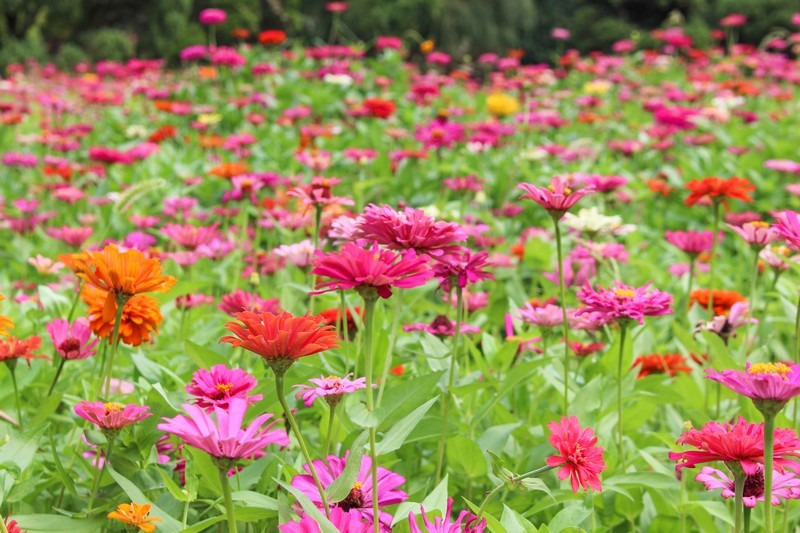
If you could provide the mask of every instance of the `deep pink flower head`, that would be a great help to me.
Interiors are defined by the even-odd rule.
[[[93,231],[92,227],[75,227],[63,226],[59,228],[52,227],[46,230],[47,235],[53,238],[60,240],[73,247],[81,247],[86,240],[92,235]]]
[[[462,246],[460,253],[447,255],[438,259],[433,268],[436,277],[440,279],[440,287],[446,291],[450,291],[454,282],[458,287],[462,288],[483,280],[494,280],[495,276],[488,270],[490,266],[488,252],[484,251],[475,252]]]
[[[403,326],[403,332],[423,331],[439,337],[451,337],[455,335],[456,329],[456,322],[443,315],[439,315],[430,323],[425,323],[421,322],[408,324]],[[467,324],[461,324],[460,330],[461,334],[469,335],[472,334],[478,334],[481,332],[480,328]]]
[[[220,9],[210,8],[201,11],[198,18],[200,23],[204,25],[217,25],[221,24],[225,22],[227,18],[226,12]]]
[[[462,511],[455,522],[451,522],[450,517],[452,510],[453,502],[453,498],[448,498],[448,504],[444,517],[435,517],[432,523],[425,513],[424,507],[420,506],[421,513],[424,526],[424,530],[419,527],[415,516],[413,512],[409,512],[409,521],[410,533],[481,533],[486,529],[487,525],[486,519],[482,519],[480,523],[476,523],[478,517],[466,510]]]
[[[376,242],[393,250],[414,250],[418,253],[435,257],[458,252],[460,248],[456,243],[466,241],[467,234],[461,225],[453,222],[437,221],[420,210],[409,207],[402,211],[397,211],[387,205],[377,206],[371,203],[356,220],[356,229],[352,237],[369,243]]]
[[[576,312],[580,314],[594,312],[603,315],[606,321],[617,321],[627,319],[643,324],[645,316],[660,316],[673,313],[671,307],[673,300],[672,295],[654,289],[649,291],[649,283],[639,288],[634,288],[615,281],[615,288],[611,290],[598,286],[597,291],[588,283],[581,288],[577,294],[586,307]]]
[[[329,520],[340,533],[372,533],[374,526],[372,522],[364,520],[361,513],[355,509],[345,510],[336,506],[336,508],[331,509]],[[300,521],[291,522],[278,526],[279,533],[321,533],[321,529],[317,521],[307,514],[302,514]]]
[[[398,489],[405,481],[404,477],[381,466],[377,467],[378,486],[373,488],[371,474],[372,458],[364,454],[356,481],[347,497],[332,505],[346,511],[355,510],[359,511],[363,518],[374,522],[373,511],[373,498],[377,495],[379,507],[384,507],[405,501],[408,497],[404,491]],[[319,460],[313,461],[313,465],[317,473],[323,488],[327,489],[343,472],[349,452],[342,458],[329,455],[327,461]],[[319,493],[311,475],[301,474],[294,477],[290,484],[305,493],[312,502],[321,507],[322,503]],[[392,521],[392,516],[381,510],[379,519],[382,525],[389,526]],[[304,465],[304,469],[309,472],[308,465]]]
[[[79,316],[71,326],[67,320],[59,318],[53,319],[46,327],[58,355],[63,359],[70,360],[85,359],[97,353],[93,348],[98,344],[99,338],[92,339],[92,331],[88,319]]]
[[[244,311],[261,312],[269,312],[276,314],[280,312],[280,301],[276,298],[264,299],[254,293],[247,292],[241,289],[237,289],[231,293],[223,295],[220,300],[219,309],[232,316]]]
[[[358,390],[366,388],[366,378],[364,377],[353,380],[349,379],[353,374],[351,373],[343,377],[333,376],[314,378],[309,380],[312,385],[300,384],[296,385],[292,388],[300,389],[295,394],[295,398],[302,398],[306,407],[311,407],[317,398],[322,398],[331,406],[337,405],[341,400],[344,395],[353,393]]]
[[[261,394],[250,396],[246,395],[257,386],[258,382],[252,375],[239,368],[229,368],[223,364],[214,365],[210,370],[200,369],[194,372],[191,382],[185,386],[186,391],[195,398],[195,405],[210,412],[216,407],[228,409],[231,398],[241,398],[246,400],[248,404],[252,404],[264,398]]]
[[[779,409],[787,402],[796,396],[800,395],[800,369],[793,365],[782,363],[754,363],[746,362],[746,370],[724,370],[720,373],[712,369],[706,369],[707,378],[717,381],[737,393],[752,399],[759,409],[763,407],[769,408],[771,403]]]
[[[566,212],[570,210],[580,199],[594,192],[593,188],[588,186],[578,190],[574,190],[569,187],[571,180],[570,176],[554,176],[551,181],[551,185],[547,187],[540,187],[527,183],[522,183],[518,187],[526,192],[520,198],[533,200],[545,208],[555,220],[560,220]]]
[[[96,402],[82,401],[74,407],[75,413],[94,424],[100,429],[114,432],[150,416],[149,410],[149,406],[139,406],[134,404],[124,405],[114,402],[102,403],[104,402]]]
[[[739,226],[729,224],[728,227],[735,232],[754,248],[759,249],[774,241],[781,239],[780,235],[774,231],[768,223],[760,221],[747,222]]]
[[[272,430],[276,422],[263,426],[274,415],[267,413],[259,415],[244,429],[242,425],[249,401],[243,398],[234,397],[229,400],[227,410],[215,405],[216,421],[199,406],[186,404],[182,406],[188,416],[180,415],[173,418],[163,418],[164,422],[156,427],[162,431],[176,435],[189,445],[206,452],[217,460],[220,465],[229,467],[241,459],[260,455],[269,444],[284,446],[290,445],[287,433],[280,429]]]
[[[687,231],[666,231],[665,236],[667,241],[681,250],[691,256],[696,256],[702,253],[711,251],[714,235],[713,231],[699,231],[689,230]]]
[[[795,472],[782,473],[778,471],[773,472],[772,505],[780,505],[780,498],[789,499],[795,499],[800,498],[800,479]],[[722,489],[721,496],[726,499],[734,498],[735,494],[734,481],[722,471],[707,466],[701,468],[700,473],[695,477],[695,481],[702,482],[707,491]],[[743,502],[746,507],[754,508],[758,502],[764,502],[764,487],[765,481],[763,467],[759,466],[754,474],[747,476],[744,486]]]
[[[599,475],[606,468],[603,458],[603,448],[597,445],[597,438],[591,428],[581,428],[576,417],[572,416],[563,418],[558,422],[551,422],[547,425],[551,432],[549,441],[559,454],[547,458],[546,465],[553,467],[559,467],[558,476],[561,481],[569,476],[573,492],[577,492],[579,488],[602,491]]]
[[[772,227],[776,233],[786,240],[787,244],[793,248],[800,249],[800,219],[798,213],[794,211],[786,210],[774,214],[776,222]]]
[[[434,275],[428,264],[427,258],[420,256],[412,249],[401,253],[379,248],[378,243],[374,243],[370,249],[364,249],[353,243],[346,243],[340,251],[326,254],[318,250],[311,273],[315,275],[330,278],[330,281],[317,282],[317,291],[310,294],[319,294],[335,290],[346,290],[354,287],[360,290],[374,289],[381,298],[389,298],[392,293],[392,287],[403,288],[410,288],[422,285]]]
[[[740,417],[735,424],[710,421],[699,430],[693,428],[685,431],[677,441],[677,443],[691,446],[697,449],[683,452],[669,452],[669,459],[677,462],[675,469],[680,480],[682,468],[693,468],[698,464],[718,461],[739,463],[746,474],[753,475],[764,462],[763,431],[763,424],[750,424]],[[788,457],[800,457],[800,440],[793,429],[776,428],[774,438],[774,468],[782,472],[787,467],[796,466],[796,462]]]

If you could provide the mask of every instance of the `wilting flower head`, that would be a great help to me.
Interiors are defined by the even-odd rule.
[[[106,516],[111,519],[116,520],[128,526],[135,527],[146,533],[152,533],[157,529],[154,522],[162,522],[161,518],[148,516],[151,508],[151,504],[123,503],[118,505],[117,509]]]
[[[336,507],[330,510],[329,520],[338,532],[353,533],[372,533],[374,530],[374,523],[364,520],[361,513],[355,509],[346,510]],[[300,521],[289,522],[278,526],[279,533],[321,533],[321,528],[315,519],[304,513],[301,517]]]
[[[730,338],[736,336],[736,330],[741,326],[746,324],[757,323],[757,319],[747,316],[749,309],[749,304],[745,301],[739,301],[732,305],[728,314],[715,316],[708,323],[701,323],[696,327],[695,331],[709,331],[716,334],[726,341]]]
[[[373,487],[371,473],[372,460],[369,455],[364,455],[356,481],[347,497],[332,505],[346,511],[355,510],[359,511],[363,518],[374,522],[373,511],[373,498],[377,497],[380,507],[391,505],[404,501],[408,497],[406,493],[397,488],[405,482],[404,477],[381,466],[377,467],[378,487]],[[329,455],[327,461],[319,460],[313,461],[313,465],[324,489],[330,486],[343,472],[349,452],[342,458]],[[294,477],[290,484],[305,493],[319,508],[322,504],[319,492],[311,475],[301,474]],[[392,516],[385,512],[380,512],[379,521],[387,526],[392,522]],[[308,465],[304,465],[305,472],[310,472]]]
[[[267,312],[258,313],[242,312],[235,317],[243,323],[228,322],[225,327],[234,334],[220,338],[220,342],[227,342],[236,347],[241,347],[259,355],[270,365],[277,374],[281,374],[297,359],[319,353],[338,346],[338,337],[333,326],[323,324],[322,318],[315,316],[294,316],[287,312],[277,315]]]
[[[599,286],[597,291],[588,283],[578,291],[578,296],[586,307],[579,310],[577,314],[596,312],[604,316],[605,321],[634,320],[640,324],[644,323],[644,316],[660,316],[673,313],[671,308],[672,302],[672,295],[654,289],[650,290],[649,283],[639,288],[633,288],[616,281],[613,291]]]
[[[440,281],[440,287],[446,291],[450,291],[453,283],[462,288],[483,280],[495,280],[494,276],[489,270],[488,251],[473,252],[470,248],[462,247],[460,253],[447,255],[438,259],[433,268],[433,272]]]
[[[561,481],[569,476],[573,492],[577,492],[579,487],[586,489],[590,488],[598,491],[602,491],[599,475],[606,468],[603,458],[603,448],[597,445],[597,438],[591,428],[581,428],[576,417],[563,417],[559,422],[551,422],[547,425],[551,432],[549,441],[559,454],[548,457],[546,464],[551,467],[559,467],[558,476]]]
[[[448,502],[447,509],[443,517],[436,517],[432,523],[425,513],[424,507],[420,506],[421,513],[424,526],[424,531],[419,528],[416,517],[413,512],[409,512],[408,520],[411,533],[481,533],[486,529],[487,525],[486,519],[482,519],[480,523],[476,523],[478,517],[466,510],[462,511],[455,522],[451,522],[450,516],[452,511],[453,502],[453,498],[448,498]]]
[[[94,424],[101,430],[114,433],[117,432],[123,428],[152,415],[149,411],[149,407],[132,404],[124,405],[119,403],[113,402],[104,403],[99,401],[95,402],[82,401],[73,408],[76,414]]]
[[[789,499],[795,499],[800,498],[800,480],[794,472],[782,473],[774,470],[772,481],[772,505],[780,505],[780,498]],[[722,489],[721,496],[726,499],[733,498],[735,493],[734,481],[722,471],[707,466],[701,468],[700,473],[695,477],[695,481],[702,482],[707,491]],[[763,503],[765,483],[763,467],[758,466],[755,474],[747,475],[744,485],[743,503],[746,507],[754,508],[759,501]]]
[[[418,253],[436,257],[456,252],[460,249],[458,242],[466,241],[467,235],[461,225],[453,222],[437,221],[432,217],[427,215],[421,210],[408,207],[401,211],[397,211],[387,205],[377,206],[371,203],[356,220],[356,229],[352,237],[369,243],[374,242],[393,250],[414,250]]]
[[[689,255],[694,256],[710,251],[713,244],[714,232],[710,231],[697,231],[689,230],[687,231],[666,231],[665,236],[667,241]]]
[[[191,382],[186,385],[186,391],[195,397],[195,404],[210,412],[217,406],[223,409],[227,409],[232,398],[244,398],[250,405],[264,398],[261,394],[250,396],[246,395],[257,386],[258,382],[252,375],[239,368],[229,368],[222,364],[214,365],[210,370],[200,369],[193,374]]]
[[[691,372],[691,367],[686,364],[686,358],[682,355],[678,353],[672,353],[670,354],[657,354],[643,355],[638,357],[633,361],[632,368],[640,366],[639,372],[637,378],[642,378],[652,374],[668,374],[673,377],[680,372],[687,373]]]
[[[781,410],[788,401],[796,396],[800,395],[800,370],[796,366],[779,362],[775,363],[754,363],[746,362],[746,370],[724,370],[720,373],[712,369],[706,369],[707,377],[722,384],[736,393],[750,398],[760,411],[774,414]]]
[[[682,468],[694,468],[697,464],[717,461],[739,463],[746,474],[753,475],[764,462],[763,424],[750,424],[740,417],[735,424],[717,422],[713,421],[709,422],[700,429],[691,428],[682,434],[677,443],[691,446],[697,449],[683,452],[669,452],[669,459],[677,462],[675,469],[679,480]],[[780,428],[776,428],[774,438],[774,465],[777,470],[783,471],[784,467],[796,465],[789,457],[800,457],[800,440],[794,430]]]
[[[317,251],[317,258],[313,261],[314,268],[310,273],[331,279],[317,283],[317,291],[310,294],[318,294],[335,290],[346,290],[354,287],[363,295],[375,291],[379,297],[388,298],[392,293],[392,287],[405,288],[412,288],[423,284],[434,275],[425,258],[418,255],[413,249],[400,253],[379,248],[377,242],[369,249],[364,249],[353,243],[346,243],[340,251],[327,254]]]
[[[566,212],[570,209],[582,198],[594,192],[593,187],[585,187],[578,190],[574,190],[569,187],[570,181],[570,176],[554,176],[551,181],[551,185],[547,187],[540,187],[527,183],[520,184],[519,187],[526,192],[520,198],[533,200],[545,208],[554,219],[560,220]]]
[[[185,404],[182,407],[188,416],[180,415],[173,418],[163,418],[164,422],[156,427],[162,431],[176,435],[189,445],[206,452],[214,458],[218,467],[228,469],[242,459],[260,455],[269,444],[290,445],[287,433],[281,429],[272,430],[275,422],[263,427],[266,421],[274,415],[267,413],[259,415],[243,430],[242,425],[248,405],[248,400],[237,397],[229,399],[227,410],[215,405],[213,409],[216,416],[216,420],[198,406]]]
[[[732,177],[726,180],[718,177],[708,177],[701,180],[693,180],[687,184],[687,189],[691,192],[685,201],[686,205],[691,206],[701,202],[711,202],[715,203],[720,202],[724,205],[727,205],[727,199],[738,199],[748,203],[752,201],[752,197],[748,196],[750,192],[755,190],[755,186],[751,184],[747,178]]]
[[[67,320],[58,318],[52,320],[46,327],[57,352],[61,358],[69,360],[88,358],[97,352],[93,348],[99,343],[99,339],[91,339],[92,332],[89,322],[86,318],[79,317],[71,326]]]
[[[333,376],[314,378],[309,380],[312,385],[300,384],[293,386],[298,389],[295,395],[296,398],[302,398],[306,407],[311,407],[317,398],[322,398],[332,407],[337,405],[341,400],[344,395],[352,393],[357,390],[366,388],[366,378],[364,377],[353,380],[348,378],[352,376],[352,372],[343,377]]]

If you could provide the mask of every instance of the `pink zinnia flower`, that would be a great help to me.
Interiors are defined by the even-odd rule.
[[[794,472],[782,473],[774,470],[772,488],[772,505],[780,505],[780,498],[789,499],[795,499],[800,498],[800,480]],[[721,496],[727,499],[733,498],[735,494],[734,481],[722,471],[707,466],[701,468],[700,473],[695,477],[695,481],[702,482],[707,491],[722,489]],[[747,476],[744,485],[744,493],[743,502],[746,507],[754,508],[758,502],[764,502],[764,474],[763,467],[759,466],[754,474]]]
[[[392,293],[392,287],[403,288],[410,288],[422,285],[434,275],[425,257],[419,256],[413,249],[400,253],[389,250],[380,250],[377,242],[369,249],[364,249],[353,243],[346,243],[340,251],[327,254],[317,251],[317,258],[313,261],[314,268],[310,273],[331,279],[317,283],[317,291],[310,294],[319,294],[335,290],[346,290],[355,287],[359,290],[374,289],[381,298],[389,298]]]
[[[434,265],[433,270],[436,277],[440,279],[440,287],[446,291],[450,291],[453,283],[462,288],[483,280],[495,280],[494,276],[489,270],[488,252],[484,250],[476,253],[469,249],[462,247],[459,254],[451,254],[440,258]]]
[[[373,487],[371,474],[372,458],[364,454],[356,481],[347,497],[332,505],[346,511],[355,510],[359,511],[362,517],[374,522],[373,511],[373,498],[377,496],[379,506],[384,507],[405,501],[408,497],[406,493],[397,488],[405,482],[404,477],[381,466],[377,467],[378,487]],[[349,452],[342,458],[329,455],[327,461],[319,460],[312,461],[324,490],[328,488],[343,472]],[[301,474],[294,477],[290,484],[305,493],[312,502],[321,507],[322,503],[319,493],[313,479],[310,475]],[[392,515],[381,511],[379,519],[382,525],[389,526],[392,520]],[[309,472],[308,465],[304,465],[304,469]]]
[[[100,429],[104,431],[117,432],[123,428],[152,415],[149,411],[149,407],[132,404],[126,405],[114,402],[105,403],[101,402],[82,401],[73,408],[76,414],[94,424]]]
[[[691,256],[696,256],[700,254],[711,250],[713,243],[714,235],[713,231],[699,231],[690,230],[686,231],[665,231],[666,240],[677,248]]]
[[[73,227],[63,226],[59,228],[48,228],[46,231],[47,235],[56,239],[60,240],[73,247],[80,247],[92,234],[94,230],[90,227]]]
[[[28,263],[34,267],[39,274],[54,274],[64,267],[64,263],[50,259],[39,254],[35,255],[37,256],[28,259]]]
[[[162,431],[176,435],[189,445],[206,452],[214,458],[220,467],[229,468],[239,460],[260,455],[269,444],[289,446],[289,439],[287,433],[280,429],[273,430],[274,422],[264,427],[264,423],[274,415],[267,413],[259,415],[243,430],[242,425],[249,401],[243,398],[234,397],[229,399],[228,410],[215,406],[216,421],[199,406],[186,404],[182,406],[188,416],[179,415],[173,418],[163,418],[164,422],[156,427]]]
[[[432,523],[426,515],[424,507],[420,506],[420,511],[424,525],[424,530],[420,529],[418,525],[417,520],[413,512],[409,512],[408,520],[409,520],[410,533],[481,533],[486,529],[487,525],[486,519],[482,519],[479,523],[476,523],[478,517],[466,510],[462,511],[455,522],[451,522],[450,517],[452,510],[453,502],[453,498],[448,498],[448,504],[444,517],[435,517]]]
[[[698,464],[718,461],[727,462],[738,462],[746,474],[753,475],[764,462],[763,432],[763,424],[750,424],[740,417],[735,424],[710,421],[699,430],[693,428],[685,431],[677,441],[677,443],[691,446],[697,449],[681,452],[669,452],[669,459],[677,462],[675,469],[679,479],[683,468],[693,468]],[[781,473],[785,467],[795,466],[796,462],[787,457],[800,457],[800,440],[793,429],[776,428],[774,436],[774,465]]]
[[[92,334],[92,330],[87,319],[83,317],[79,317],[71,326],[67,320],[58,318],[52,320],[46,327],[49,334],[59,356],[64,359],[69,360],[85,359],[97,353],[93,349],[99,342],[99,338],[91,339]]]
[[[739,13],[732,13],[722,18],[719,23],[721,27],[737,27],[745,25],[747,22],[748,18],[745,14]]]
[[[527,183],[523,183],[518,186],[526,192],[520,198],[533,200],[545,208],[551,216],[558,220],[582,198],[594,192],[593,188],[588,186],[578,190],[573,190],[569,187],[571,179],[569,176],[554,176],[551,181],[551,185],[547,187],[540,187]]]
[[[354,205],[353,199],[346,197],[340,197],[332,195],[332,187],[340,183],[341,180],[334,178],[326,178],[317,176],[312,178],[311,184],[300,186],[291,190],[286,194],[297,198],[304,204],[321,208],[328,205]]]
[[[632,288],[615,280],[615,289],[611,290],[599,286],[597,291],[588,283],[578,291],[578,297],[587,306],[576,313],[580,314],[594,312],[600,313],[607,321],[634,320],[640,324],[644,323],[644,316],[660,316],[673,313],[671,307],[673,300],[672,295],[654,289],[649,291],[649,283],[639,288]]]
[[[786,210],[774,214],[776,222],[772,227],[774,231],[784,239],[792,247],[796,249],[800,248],[800,219],[797,212]]]
[[[189,309],[213,303],[214,297],[200,293],[193,293],[184,295],[178,296],[175,301],[176,308],[181,309]]]
[[[524,307],[517,310],[519,316],[524,322],[532,324],[545,328],[550,328],[563,324],[563,312],[560,306],[549,304],[537,307],[527,303]]]
[[[202,245],[207,245],[219,236],[216,223],[206,227],[202,226],[194,226],[190,224],[183,225],[168,223],[161,230],[162,234],[177,245],[192,251]]]
[[[273,255],[284,258],[288,262],[300,268],[305,268],[310,266],[315,256],[315,248],[310,240],[306,239],[298,243],[292,244],[286,244],[279,246],[273,250]],[[325,241],[322,241],[319,246],[324,247]]]
[[[551,38],[558,40],[565,40],[569,39],[570,35],[571,35],[569,30],[564,28],[556,27],[551,30]]]
[[[451,337],[455,335],[456,329],[456,322],[443,315],[439,315],[430,323],[416,323],[408,324],[403,327],[403,331],[407,332],[418,331],[423,331],[439,337]],[[460,330],[461,334],[477,334],[481,332],[480,328],[467,324],[462,324]]]
[[[245,311],[278,313],[280,310],[280,303],[277,298],[265,299],[256,294],[245,291],[241,289],[237,289],[231,293],[226,294],[222,296],[218,308],[228,314],[234,316],[238,313]]]
[[[569,476],[573,492],[577,492],[579,487],[602,491],[599,475],[606,468],[603,458],[603,448],[596,445],[598,440],[591,428],[581,428],[576,417],[562,417],[561,422],[551,422],[547,425],[551,432],[549,441],[559,454],[548,457],[546,464],[551,467],[559,467],[558,476],[561,481]]]
[[[739,235],[754,248],[759,249],[774,241],[778,240],[782,237],[774,231],[768,223],[760,221],[746,222],[740,226],[730,225],[727,226]]]
[[[227,18],[226,12],[220,9],[209,8],[201,11],[198,18],[200,23],[204,25],[218,25],[224,23]]]
[[[350,373],[343,377],[333,376],[314,378],[309,380],[312,385],[300,384],[296,385],[292,388],[300,389],[295,394],[295,398],[302,398],[306,407],[311,407],[317,398],[322,398],[331,406],[337,405],[341,400],[344,395],[353,393],[358,390],[366,388],[366,378],[362,377],[354,380],[348,379],[354,374]]]
[[[261,394],[250,396],[246,395],[257,386],[258,382],[252,375],[239,368],[229,368],[222,364],[214,365],[210,370],[201,369],[194,371],[191,382],[184,387],[188,393],[195,397],[194,404],[210,413],[216,407],[223,409],[228,409],[230,400],[234,398],[241,398],[252,404],[264,398]]]
[[[420,210],[409,207],[402,211],[397,211],[387,205],[377,206],[371,203],[356,220],[356,227],[353,237],[368,242],[376,242],[393,250],[414,250],[418,253],[435,257],[458,252],[460,246],[456,243],[466,241],[467,235],[463,227],[459,224],[451,222],[437,221]]]
[[[791,399],[800,394],[800,369],[795,366],[779,362],[775,363],[754,363],[746,362],[746,370],[724,370],[720,373],[712,369],[706,369],[707,377],[722,384],[736,393],[749,398],[753,400],[757,407],[772,404],[776,404],[781,407]]]
[[[341,533],[371,533],[374,529],[374,523],[364,520],[361,513],[355,509],[346,510],[337,507],[332,509],[328,518],[335,528]],[[307,514],[303,514],[299,522],[297,521],[290,522],[278,526],[278,530],[282,533],[321,533],[321,529],[317,521]]]
[[[749,310],[749,306],[748,302],[740,302],[733,303],[727,316],[715,316],[707,323],[702,323],[697,327],[695,331],[706,330],[714,333],[726,340],[736,335],[736,330],[743,325],[754,323],[758,323],[757,319],[747,316]]]

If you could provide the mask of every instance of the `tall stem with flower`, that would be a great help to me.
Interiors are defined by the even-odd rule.
[[[441,479],[449,422],[450,405],[455,385],[455,378],[457,371],[457,364],[460,340],[463,318],[463,287],[456,285],[456,305],[457,305],[455,330],[454,334],[449,367],[448,388],[442,403],[442,433],[440,437],[437,452],[437,460],[435,474],[435,482],[438,484]]]
[[[563,363],[564,367],[564,407],[563,412],[565,416],[568,412],[569,402],[568,398],[569,386],[569,325],[567,313],[566,292],[566,288],[564,278],[564,269],[562,245],[562,241],[559,220],[556,216],[553,216],[557,248],[557,255],[559,274],[560,304],[562,309],[564,345],[564,359]]]
[[[104,394],[107,399],[110,395],[112,374],[113,374],[113,365],[119,342],[119,336],[122,318],[125,306],[130,297],[123,293],[117,293],[115,297],[116,308],[114,324],[112,334],[112,342],[111,349],[106,364],[103,381],[101,383],[101,387],[104,387]]]

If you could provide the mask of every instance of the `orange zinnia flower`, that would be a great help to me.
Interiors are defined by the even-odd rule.
[[[746,302],[746,298],[736,291],[720,290],[713,290],[713,300],[714,314],[720,316],[727,315],[733,305],[738,302]],[[710,294],[712,292],[707,289],[696,289],[691,292],[689,299],[690,303],[696,303],[705,309],[708,309]]]
[[[14,329],[14,323],[10,318],[6,316],[0,315],[0,337],[6,337],[10,335],[9,329]],[[6,298],[0,294],[0,302]]]
[[[219,342],[227,342],[236,347],[241,347],[259,355],[270,365],[277,374],[283,374],[294,361],[302,357],[313,355],[338,346],[338,336],[333,326],[325,325],[321,316],[294,316],[287,312],[277,315],[267,312],[257,313],[246,311],[236,314],[236,318],[243,323],[229,322],[225,327],[234,334],[222,337]]]
[[[641,365],[637,378],[641,379],[651,374],[659,374],[667,373],[671,376],[675,376],[679,372],[687,373],[691,372],[691,367],[686,364],[686,360],[684,356],[678,353],[672,353],[670,354],[655,354],[639,356],[633,362],[632,368]]]
[[[162,522],[161,518],[148,516],[151,508],[151,504],[140,504],[132,503],[130,504],[124,503],[118,505],[118,508],[107,515],[108,518],[119,521],[126,525],[138,527],[142,532],[151,533],[156,530],[156,525],[152,522]]]
[[[249,173],[249,167],[247,164],[240,162],[228,162],[216,166],[209,171],[209,174],[215,176],[226,179],[230,179],[238,175]]]
[[[75,265],[81,270],[76,274],[90,285],[107,292],[103,313],[104,320],[114,320],[117,302],[124,302],[136,295],[152,291],[167,292],[176,282],[175,277],[162,275],[160,261],[155,258],[148,258],[140,251],[133,249],[121,253],[115,244],[109,244],[101,252],[93,251],[87,252],[88,259],[75,259]]]
[[[25,359],[30,366],[30,360],[36,358],[47,358],[46,356],[33,353],[35,350],[39,350],[41,345],[41,338],[35,335],[25,339],[21,339],[14,337],[10,337],[6,339],[0,339],[0,362],[5,362],[8,364],[15,364],[17,359]]]
[[[158,301],[149,295],[141,294],[132,297],[124,304],[122,316],[120,323],[119,338],[123,343],[133,346],[137,346],[150,340],[152,333],[158,333],[158,327],[163,321]],[[113,341],[112,336],[115,316],[107,320],[104,316],[104,308],[108,293],[86,284],[81,292],[81,296],[88,307],[88,317],[90,321],[90,327],[97,337],[108,339],[110,345]]]
[[[727,199],[738,199],[749,203],[753,201],[749,193],[755,190],[755,186],[751,184],[747,178],[732,177],[726,180],[718,177],[708,177],[701,180],[693,180],[687,184],[687,189],[692,192],[685,200],[686,206],[691,206],[701,201],[710,201],[715,203],[720,201],[727,206]]]

